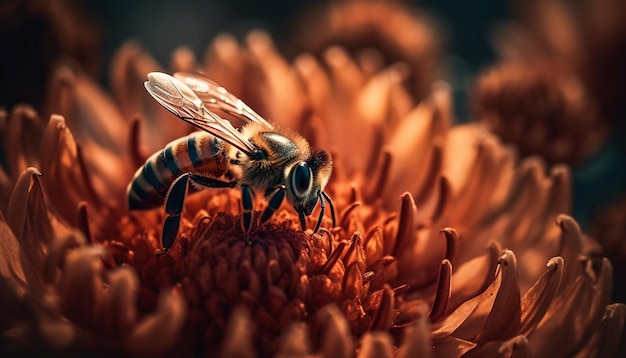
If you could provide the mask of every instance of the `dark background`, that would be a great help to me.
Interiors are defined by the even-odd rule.
[[[256,1],[252,0],[225,0],[213,1],[191,0],[181,1],[153,0],[122,1],[93,0],[82,2],[83,6],[96,16],[102,27],[105,53],[106,58],[125,40],[132,37],[140,41],[162,64],[166,64],[169,56],[175,48],[183,44],[192,48],[197,54],[201,54],[206,46],[214,36],[220,32],[229,32],[240,37],[253,28],[263,28],[271,34],[279,46],[289,41],[294,19],[312,4],[318,4],[325,1],[299,0],[295,1],[281,0]],[[508,16],[508,2],[500,0],[484,0],[478,1],[429,0],[425,1],[404,1],[432,15],[446,32],[446,47],[455,58],[462,61],[461,65],[466,66],[468,71],[473,72],[493,61],[494,55],[489,42],[491,31]]]
[[[262,28],[271,34],[279,49],[287,50],[295,19],[311,5],[323,2],[310,0],[289,1],[285,0],[219,0],[211,1],[137,0],[133,1],[111,0],[67,0],[83,9],[90,26],[99,30],[100,41],[97,45],[101,52],[98,56],[96,74],[104,86],[108,86],[108,73],[112,54],[125,41],[131,38],[136,40],[166,68],[172,51],[180,45],[188,45],[200,59],[208,43],[220,32],[229,32],[240,38],[251,29]],[[471,120],[466,109],[468,87],[479,72],[497,60],[490,42],[495,28],[513,16],[513,1],[497,0],[426,0],[406,2],[431,15],[440,26],[446,53],[444,61],[450,73],[449,80],[453,90],[457,115],[461,121]],[[574,200],[573,215],[585,230],[589,230],[598,208],[615,201],[626,192],[626,157],[622,137],[615,137],[585,163],[574,170]],[[30,28],[23,40],[2,29],[11,29],[11,15],[0,20],[0,43],[4,46],[0,51],[2,93],[0,107],[20,102],[36,103],[39,98],[27,99],[20,97],[19,93],[32,94],[33,88],[18,88],[25,76],[32,79],[31,83],[40,83],[46,72],[31,73],[30,69],[45,68],[29,62],[39,54],[35,52],[37,39],[47,36],[44,25],[41,30]],[[0,0],[0,5],[12,0]],[[11,81],[12,76],[20,79]],[[7,99],[13,95],[15,100]]]

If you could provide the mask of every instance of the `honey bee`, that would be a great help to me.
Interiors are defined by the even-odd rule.
[[[313,231],[318,232],[328,201],[334,227],[335,213],[331,198],[324,191],[332,173],[332,157],[326,150],[312,150],[306,140],[298,134],[287,129],[275,127],[223,87],[202,75],[193,73],[176,73],[172,76],[158,72],[151,72],[144,85],[149,94],[159,103],[176,116],[202,130],[172,141],[162,150],[149,157],[144,165],[138,169],[128,187],[128,205],[131,210],[148,209],[164,204],[166,216],[163,226],[161,255],[167,253],[177,238],[185,197],[191,184],[194,189],[206,187],[215,188],[241,188],[241,227],[246,239],[253,225],[253,199],[256,193],[263,193],[268,205],[261,214],[260,223],[266,223],[286,198],[298,214],[302,230],[306,230],[306,219],[320,201],[320,213]],[[245,121],[245,125],[239,130],[210,109],[221,110]]]

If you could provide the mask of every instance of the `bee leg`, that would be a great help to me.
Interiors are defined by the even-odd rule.
[[[166,254],[174,243],[177,236],[180,224],[180,218],[182,211],[189,181],[189,174],[183,174],[173,181],[169,189],[165,198],[165,212],[167,216],[165,219],[163,226],[161,243],[162,241],[163,250],[157,254],[158,257]]]
[[[322,192],[318,192],[318,196],[320,200],[320,211],[318,219],[314,228],[313,233],[315,233],[319,230],[322,220],[324,216],[325,210],[326,208],[324,198],[321,193]]]
[[[184,202],[188,189],[189,183],[192,182],[201,186],[217,188],[222,187],[234,187],[238,181],[227,182],[197,174],[185,173],[174,180],[169,189],[166,195],[165,202],[165,212],[167,216],[164,221],[162,233],[162,242],[163,250],[156,255],[160,256],[165,255],[173,245],[178,234]]]
[[[332,200],[329,195],[324,192],[321,192],[321,194],[327,201],[329,205],[331,213],[332,223],[333,227],[337,226],[336,225],[336,219],[334,207]],[[321,200],[322,202],[324,201],[322,200]],[[322,198],[321,196],[320,199]]]
[[[336,221],[334,207],[333,203],[331,199],[326,193],[322,192],[318,192],[318,196],[320,201],[320,208],[321,208],[316,226],[314,228],[313,233],[315,233],[319,230],[321,223],[322,219],[323,219],[326,207],[325,203],[325,199],[327,200],[330,207],[333,228],[334,227],[336,226]]]
[[[270,200],[269,198],[268,205],[261,216],[260,223],[264,223],[269,220],[274,213],[281,205],[285,197],[286,192],[286,188],[283,184],[274,190],[270,195]]]
[[[253,193],[248,185],[241,185],[242,192],[241,203],[242,214],[241,219],[241,226],[247,240],[248,235],[252,227],[253,205]]]
[[[301,226],[303,232],[304,231],[306,230],[306,221],[305,214],[303,210],[297,210]]]

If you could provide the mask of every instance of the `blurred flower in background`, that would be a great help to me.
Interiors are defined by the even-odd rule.
[[[493,38],[501,59],[499,64],[486,70],[479,76],[472,94],[473,116],[485,123],[506,142],[514,143],[520,150],[521,155],[540,155],[550,163],[568,163],[574,170],[574,214],[584,226],[594,231],[596,239],[606,248],[606,252],[617,265],[615,298],[621,301],[626,301],[626,293],[620,279],[626,274],[623,264],[626,260],[626,252],[619,247],[626,237],[620,233],[622,226],[617,216],[626,217],[622,203],[626,195],[626,161],[624,109],[626,76],[622,64],[626,54],[626,32],[623,25],[626,8],[622,1],[607,0],[603,1],[583,1],[575,3],[564,1],[521,1],[515,3],[515,18],[505,23]]]
[[[49,76],[42,106],[19,105],[0,113],[2,149],[6,163],[0,173],[1,217],[0,299],[2,353],[29,354],[108,355],[112,353],[146,356],[365,356],[616,356],[624,350],[622,339],[626,306],[612,301],[613,271],[597,242],[584,234],[571,216],[571,176],[567,165],[549,166],[541,156],[521,157],[480,123],[456,125],[449,86],[424,69],[436,69],[440,50],[430,24],[417,16],[398,15],[410,27],[425,31],[391,34],[374,26],[372,31],[419,47],[420,57],[389,57],[384,47],[352,48],[340,43],[286,60],[267,33],[254,30],[241,39],[223,33],[210,42],[201,61],[186,46],[174,50],[166,70],[134,40],[121,45],[111,60],[109,93],[74,61],[59,61]],[[234,190],[205,190],[187,197],[180,237],[168,255],[156,257],[164,211],[128,212],[124,191],[134,172],[150,154],[192,130],[149,98],[142,85],[148,71],[203,71],[272,122],[299,131],[315,147],[325,148],[333,154],[334,170],[328,189],[339,217],[336,227],[325,217],[320,233],[299,230],[298,216],[285,204],[267,225],[254,228],[247,246],[239,229],[239,193]],[[584,124],[598,110],[590,103],[577,101],[564,77],[538,74],[529,84],[554,94],[562,114]],[[535,90],[511,91],[498,80],[488,99],[502,92],[531,101]],[[406,15],[400,7],[370,3],[372,9],[388,8]],[[360,18],[373,18],[355,5]],[[418,92],[413,79],[421,79]]]

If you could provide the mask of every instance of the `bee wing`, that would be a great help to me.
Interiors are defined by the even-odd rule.
[[[173,76],[182,82],[186,84],[189,88],[195,92],[208,108],[220,109],[241,119],[253,122],[259,123],[269,128],[273,128],[273,126],[248,106],[240,99],[235,96],[220,85],[203,75],[197,73],[177,72]]]
[[[148,74],[148,81],[144,81],[144,85],[149,94],[164,107],[181,119],[220,138],[234,146],[250,157],[254,155],[257,148],[243,136],[228,120],[224,119],[207,109],[204,102],[199,98],[197,94],[184,83],[177,79],[167,74],[158,72],[152,72]]]

